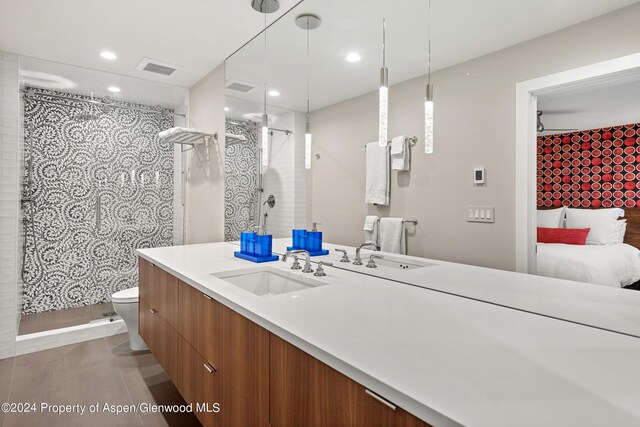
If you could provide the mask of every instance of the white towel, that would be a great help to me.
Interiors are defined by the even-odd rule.
[[[365,217],[363,230],[367,231],[371,231],[374,229],[376,221],[378,220],[378,216],[373,215],[369,215]]]
[[[364,227],[364,243],[372,243],[377,245],[377,238],[378,232],[376,224],[380,217],[374,215],[370,215],[365,218]]]
[[[393,170],[406,171],[410,169],[410,151],[408,142],[408,138],[404,136],[393,137],[391,144],[391,165]]]
[[[388,148],[380,146],[378,142],[373,142],[366,145],[366,176],[365,203],[384,205],[389,205],[389,155]]]
[[[403,218],[380,218],[380,225],[379,235],[380,243],[380,250],[383,252],[387,252],[401,254],[406,254],[405,229],[403,222]]]

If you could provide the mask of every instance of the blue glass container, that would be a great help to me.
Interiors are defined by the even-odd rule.
[[[255,235],[255,241],[254,254],[259,257],[271,256],[272,252],[272,235]]]
[[[311,253],[318,252],[322,250],[322,232],[318,231],[307,231],[306,245],[306,249]]]
[[[299,249],[307,249],[307,231],[303,229],[297,229],[299,230],[294,229],[292,232],[292,249],[296,250]]]
[[[253,255],[255,252],[255,245],[257,233],[253,232],[241,232],[240,237],[241,248],[241,252],[244,253]]]

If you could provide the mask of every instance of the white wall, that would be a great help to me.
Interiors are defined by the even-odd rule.
[[[304,147],[305,115],[298,112],[288,112],[274,117],[269,126],[277,128],[290,130],[294,133],[287,135],[275,130],[270,141],[269,165],[263,168],[263,189],[262,202],[264,203],[271,194],[276,198],[276,205],[271,209],[265,204],[262,208],[262,213],[268,213],[267,224],[267,232],[275,237],[289,237],[293,228],[306,228],[306,172],[304,168]]]
[[[640,51],[640,3],[574,26],[434,73],[432,78],[435,88],[435,154],[424,155],[423,104],[426,77],[421,77],[390,87],[390,136],[402,134],[420,137],[412,155],[411,173],[393,174],[390,207],[378,208],[364,204],[364,144],[377,139],[377,92],[372,93],[313,112],[311,120],[314,130],[315,150],[322,158],[313,161],[312,178],[312,217],[324,223],[325,241],[354,245],[362,241],[362,220],[366,214],[418,218],[418,228],[409,227],[408,249],[410,254],[511,270],[515,268],[515,89],[517,82],[633,53]],[[467,205],[496,206],[495,224],[467,223],[465,214]],[[487,169],[487,184],[476,188],[472,183],[472,168],[481,166]]]
[[[197,243],[224,241],[224,178],[225,94],[225,64],[222,64],[206,76],[189,90],[189,127],[195,128],[213,133],[218,132],[218,143],[212,142],[207,146],[201,145],[196,149],[188,152],[188,165],[186,181],[186,207],[185,211],[186,233],[186,243],[190,244]]]
[[[15,339],[17,331],[17,309],[20,285],[18,281],[19,251],[18,245],[19,217],[19,160],[20,147],[18,125],[20,105],[18,75],[18,59],[17,55],[0,52],[0,359],[13,356],[15,352]]]

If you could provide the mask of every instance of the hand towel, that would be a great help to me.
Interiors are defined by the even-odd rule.
[[[393,170],[406,171],[410,169],[410,152],[408,140],[407,136],[399,136],[393,138],[391,144],[391,166]]]
[[[380,243],[380,251],[401,254],[406,254],[405,228],[403,222],[403,218],[381,218],[380,221],[379,237]]]
[[[363,230],[368,231],[372,231],[374,228],[376,224],[375,224],[378,219],[378,216],[373,215],[369,215],[365,217],[364,226]]]
[[[389,205],[389,153],[387,147],[381,147],[378,142],[373,142],[366,145],[366,176],[365,203],[383,205]]]
[[[365,218],[364,227],[364,243],[372,243],[376,245],[378,244],[377,241],[378,232],[377,221],[379,220],[379,216],[371,215]]]

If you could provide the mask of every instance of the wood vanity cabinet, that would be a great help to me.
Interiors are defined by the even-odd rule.
[[[196,414],[204,426],[224,425],[226,427],[268,426],[268,360],[269,332],[186,283],[179,282],[178,315],[178,327],[181,349],[178,356],[178,389],[189,403],[218,402],[222,410],[217,414]]]
[[[322,427],[326,426],[345,427],[431,427],[424,422],[391,403],[369,391],[366,388],[282,339],[271,333],[270,344],[270,422],[272,427]]]
[[[361,427],[429,427],[429,425],[378,396],[370,393],[364,387],[200,291],[165,272],[148,261],[140,259],[140,334],[187,402],[193,404],[195,413],[204,427]],[[197,411],[196,404],[208,404],[208,410]],[[216,402],[220,410],[216,412]]]

